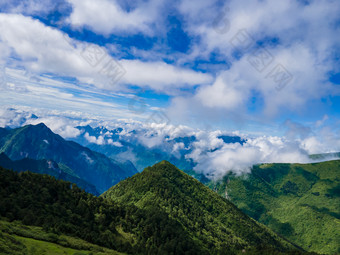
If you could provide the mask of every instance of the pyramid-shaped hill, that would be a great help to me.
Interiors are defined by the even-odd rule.
[[[243,250],[247,253],[257,249],[263,250],[258,254],[278,254],[274,252],[287,252],[291,250],[295,250],[296,254],[300,253],[296,247],[278,236],[270,230],[244,214],[231,203],[206,187],[198,181],[175,167],[167,161],[163,161],[153,166],[147,168],[141,173],[139,173],[117,184],[107,191],[102,196],[118,203],[134,205],[143,210],[147,211],[151,211],[155,214],[166,214],[172,221],[177,223],[189,238],[198,245],[203,254],[233,254]],[[166,228],[168,226],[162,226],[158,221],[154,224],[160,224],[159,229]],[[169,237],[164,238],[171,238],[171,233],[167,233]]]

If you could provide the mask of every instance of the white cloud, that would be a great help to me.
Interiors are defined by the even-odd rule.
[[[79,136],[81,132],[77,129],[75,128],[74,124],[78,122],[62,117],[52,116],[45,116],[43,117],[29,119],[24,123],[27,124],[31,124],[36,125],[40,123],[43,123],[50,128],[53,132],[58,134],[64,138],[66,139],[71,138],[73,138]]]
[[[94,143],[98,145],[102,145],[105,144],[104,137],[102,136],[94,137],[96,136],[90,136],[89,133],[86,132],[84,136],[87,141],[91,143]]]
[[[21,13],[27,15],[32,15],[40,13],[44,13],[45,14],[52,10],[54,10],[60,6],[61,1],[46,0],[42,1],[38,0],[31,0],[11,1],[1,0],[0,3],[0,7],[1,9],[11,13]]]
[[[167,94],[175,89],[182,87],[197,85],[206,84],[212,81],[212,77],[210,75],[197,72],[187,69],[176,67],[172,65],[167,64],[163,62],[143,62],[139,60],[122,60],[121,62],[126,69],[127,73],[123,78],[123,82],[130,84],[137,84],[144,87],[149,87],[156,91],[167,91]]]
[[[224,56],[224,60],[231,65],[230,69],[218,73],[216,79],[212,84],[201,86],[192,96],[178,97],[173,100],[168,112],[173,119],[177,118],[182,121],[194,118],[198,118],[209,121],[214,120],[224,120],[221,116],[228,116],[228,120],[245,121],[249,118],[249,105],[254,104],[257,108],[256,114],[251,113],[253,119],[257,118],[260,123],[264,119],[281,117],[283,113],[292,112],[303,115],[309,109],[307,104],[314,100],[321,103],[321,99],[328,95],[340,95],[339,89],[328,82],[328,73],[338,66],[333,55],[337,50],[340,42],[338,20],[340,5],[338,1],[311,1],[307,4],[294,0],[277,3],[272,1],[254,1],[250,0],[242,1],[231,0],[218,7],[212,2],[198,1],[194,4],[189,1],[182,1],[178,8],[186,18],[186,28],[192,36],[198,36],[202,39],[196,46],[200,51],[192,51],[188,59],[195,59],[203,56],[209,59],[210,54],[216,51]],[[255,69],[249,62],[248,58],[257,46],[256,41],[264,43],[264,49],[273,56],[273,61],[267,68],[260,72]],[[278,65],[283,65],[294,78],[281,90],[276,90],[277,83],[268,75]],[[245,29],[252,38],[249,49],[242,49],[237,52],[237,48],[230,42],[241,29]],[[220,20],[220,26],[226,23],[230,27],[223,33],[218,33],[214,27],[214,20]],[[256,103],[251,102],[255,97]],[[267,40],[273,39],[276,43]]]
[[[86,152],[82,152],[80,155],[84,157],[86,161],[90,164],[93,164],[94,162],[94,161],[91,157],[90,158]]]
[[[254,164],[265,163],[300,163],[315,162],[307,156],[316,153],[340,152],[340,130],[337,123],[333,126],[323,126],[321,130],[306,130],[303,126],[291,121],[286,123],[288,130],[285,137],[273,136],[251,136],[242,134],[238,132],[214,131],[204,131],[187,127],[153,123],[149,124],[133,121],[117,121],[95,122],[90,119],[81,118],[75,113],[63,118],[57,113],[36,114],[39,118],[34,117],[29,111],[14,109],[8,109],[0,111],[1,126],[14,125],[37,124],[43,122],[55,132],[66,138],[71,138],[82,136],[91,143],[102,145],[110,144],[117,147],[122,147],[122,141],[136,145],[142,145],[147,149],[156,149],[163,153],[177,157],[183,156],[196,164],[194,170],[216,179],[223,177],[227,172],[232,171],[238,174],[243,174],[248,172]],[[102,132],[97,136],[90,136],[87,132],[81,133],[75,126],[89,124],[93,126],[104,126],[108,129],[123,128],[119,133],[119,141],[114,141],[109,133]],[[126,145],[126,150],[119,154],[117,158],[128,159],[134,162],[138,162],[138,156],[133,153],[131,148]],[[238,143],[226,143],[219,137],[226,135],[233,136],[237,134],[247,141],[242,144]],[[174,138],[195,136],[195,139],[185,144],[181,141],[175,142]]]
[[[321,150],[320,150],[322,146],[319,140],[315,137],[309,137],[302,141],[302,145],[305,150],[306,150],[311,154],[316,154],[322,152]]]
[[[214,179],[220,179],[227,173],[231,171],[239,175],[246,173],[248,173],[253,165],[261,163],[306,163],[311,162],[306,151],[301,148],[298,142],[293,142],[287,141],[283,138],[273,137],[260,137],[252,139],[248,138],[247,142],[242,145],[238,143],[230,144],[225,144],[219,149],[211,152],[208,150],[201,150],[201,154],[194,150],[194,153],[187,155],[188,158],[193,158],[197,165],[194,169],[209,176]]]
[[[307,103],[313,100],[318,100],[330,94],[334,94],[334,87],[330,83],[326,81],[326,73],[332,68],[330,63],[325,63],[309,50],[298,44],[294,44],[289,49],[281,48],[276,48],[268,49],[275,58],[274,62],[269,66],[268,71],[273,70],[279,63],[283,66],[292,74],[293,78],[283,89],[277,90],[278,84],[264,72],[260,73],[249,63],[248,58],[249,54],[244,55],[241,59],[235,61],[229,70],[222,72],[211,85],[202,86],[198,89],[196,94],[191,97],[179,97],[174,99],[169,110],[170,117],[176,119],[179,113],[193,116],[198,115],[201,119],[208,118],[220,112],[217,111],[224,111],[227,116],[229,112],[240,116],[249,114],[248,105],[254,97],[264,105],[256,104],[258,108],[258,118],[271,118],[279,116],[281,112],[288,111],[302,113],[306,111]],[[188,118],[188,116],[184,116],[183,119]]]
[[[0,127],[7,127],[5,126],[12,127],[17,127],[23,125],[26,121],[27,119],[31,117],[31,115],[30,113],[19,109],[9,108],[0,108]]]
[[[111,140],[113,139],[109,139],[108,138],[107,143],[116,147],[123,147],[123,146],[120,142],[116,141]]]
[[[309,154],[330,153],[333,152],[340,152],[340,130],[339,128],[338,123],[332,126],[325,126],[317,133],[305,138],[301,142],[303,148],[308,151]]]
[[[77,129],[75,127],[79,125],[85,125],[89,124],[92,120],[90,115],[84,115],[83,113],[71,112],[73,111],[66,112],[52,111],[36,109],[28,107],[22,107],[14,106],[17,108],[11,107],[5,107],[0,110],[0,127],[8,127],[15,128],[30,124],[35,125],[43,123],[51,129],[55,133],[61,135],[64,139],[73,138],[78,136],[82,133]],[[89,118],[86,120],[82,118]]]
[[[86,26],[95,32],[106,35],[109,35],[114,32],[122,32],[127,33],[134,32],[141,32],[151,34],[152,32],[151,25],[156,20],[159,13],[158,9],[163,1],[153,0],[145,2],[140,1],[138,6],[131,11],[127,11],[122,8],[117,1],[99,0],[95,1],[87,0],[68,0],[68,2],[72,4],[73,8],[69,21],[73,26]]]
[[[178,67],[162,62],[144,62],[137,60],[115,60],[107,54],[105,48],[92,44],[88,44],[73,40],[55,28],[47,27],[39,21],[32,18],[16,14],[8,14],[0,13],[0,29],[2,32],[0,35],[0,51],[7,51],[11,49],[13,54],[17,55],[20,59],[19,64],[34,73],[52,73],[61,76],[76,77],[78,81],[94,85],[101,89],[114,90],[124,89],[124,86],[119,83],[148,87],[164,93],[171,92],[176,88],[191,86],[212,81],[209,75]],[[97,61],[97,67],[90,66],[94,63],[87,59],[87,54],[91,54],[92,49],[100,51],[105,61]],[[114,77],[110,70],[105,69],[106,65],[109,61],[120,64],[119,70],[120,74]],[[117,81],[121,74],[123,79]],[[119,82],[111,84],[111,80]],[[9,60],[5,55],[4,59]]]

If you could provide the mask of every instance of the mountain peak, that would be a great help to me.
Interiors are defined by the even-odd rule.
[[[24,132],[24,134],[28,133],[31,135],[35,134],[33,135],[37,138],[49,138],[54,137],[60,140],[60,139],[64,139],[59,135],[54,133],[45,123],[41,122],[41,123],[34,125],[27,125],[23,127],[18,129]]]
[[[51,130],[42,122],[34,126],[41,129],[46,129]]]
[[[48,127],[43,123],[41,121],[41,123],[34,125],[30,124],[30,125],[23,126],[22,128],[19,128],[19,130],[26,130],[44,132],[52,132],[49,127]]]
[[[154,215],[160,215],[164,214],[171,219],[175,219],[183,226],[183,230],[188,236],[192,236],[203,250],[208,252],[211,248],[219,253],[222,246],[226,249],[234,249],[245,248],[251,246],[263,245],[277,248],[284,250],[292,248],[290,244],[286,242],[264,227],[258,224],[243,213],[230,202],[217,194],[192,177],[186,174],[167,161],[162,161],[115,185],[102,195],[103,197],[119,203],[123,203],[137,207],[143,210],[152,211]],[[217,238],[210,238],[213,236]]]
[[[165,160],[161,161],[162,162],[157,163],[150,167],[148,167],[142,172],[145,172],[147,174],[149,171],[154,177],[161,178],[173,179],[179,177],[184,177],[185,179],[185,174],[179,169],[176,166]]]
[[[155,164],[150,168],[154,168],[161,167],[163,170],[163,168],[167,168],[169,167],[173,169],[180,170],[177,167],[166,160],[162,160],[164,161],[159,161],[161,162]]]

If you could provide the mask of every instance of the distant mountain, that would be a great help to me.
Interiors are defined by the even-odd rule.
[[[41,159],[43,160],[37,160],[26,158],[19,160],[13,161],[2,152],[0,155],[0,166],[9,169],[19,172],[28,171],[35,173],[43,174],[47,174],[61,180],[69,181],[76,184],[81,188],[90,193],[95,195],[99,195],[99,194],[94,185],[90,184],[76,176],[72,175],[72,170],[63,165],[61,167],[55,162],[51,160]]]
[[[173,149],[173,145],[179,141],[183,141],[187,144],[195,139],[195,137],[183,137],[172,140],[168,139],[166,143],[162,143],[162,149],[158,146],[152,147],[148,147],[142,143],[136,137],[142,138],[145,134],[137,134],[137,131],[131,131],[131,136],[121,136],[120,133],[124,130],[120,128],[109,130],[104,127],[99,127],[93,128],[90,126],[79,126],[77,127],[83,134],[73,140],[95,151],[102,153],[107,156],[112,158],[124,160],[132,160],[138,171],[141,171],[148,166],[152,165],[162,160],[167,160],[182,169],[193,169],[193,161],[185,159],[185,154],[189,153],[189,150],[182,149],[175,155],[171,153]],[[87,135],[96,138],[103,137],[106,142],[101,144],[100,143],[90,142],[86,137]]]
[[[241,210],[285,237],[289,240],[297,244],[307,250],[327,254],[331,254],[340,253],[340,160],[335,160],[326,162],[307,164],[265,164],[254,166],[251,172],[248,176],[237,176],[230,174],[217,183],[209,183],[211,188],[237,205]]]
[[[95,186],[97,190],[101,193],[120,181],[136,173],[137,171],[132,164],[127,164],[115,161],[100,153],[93,151],[74,142],[65,140],[60,136],[53,133],[48,127],[42,123],[37,125],[29,125],[15,129],[8,129],[0,128],[0,152],[3,152],[13,160],[17,160],[25,158],[40,159],[50,159],[58,163],[65,165],[74,171],[74,175]]]
[[[128,132],[120,128],[110,130],[104,127],[97,127],[93,128],[88,125],[86,126],[81,126],[75,127],[81,131],[81,135],[72,139],[75,141],[93,150],[104,154],[109,157],[125,160],[127,159],[131,160],[138,170],[141,171],[148,166],[152,165],[163,160],[166,160],[180,168],[195,175],[197,174],[191,171],[196,165],[192,159],[185,157],[193,151],[193,144],[198,141],[195,135],[183,136],[172,138],[165,136],[164,138],[151,135],[150,137],[146,137],[148,131],[133,130]],[[246,142],[242,137],[236,136],[221,135],[218,138],[223,140],[224,143],[238,143],[242,144]],[[148,146],[146,141],[155,139],[155,141],[162,139],[160,143],[155,145],[151,144]],[[203,176],[197,175],[196,177],[199,179]],[[98,139],[95,142],[92,138]],[[93,140],[89,139],[90,136]]]
[[[147,168],[141,173],[135,175],[117,184],[102,195],[103,198],[109,199],[117,203],[136,206],[138,208],[156,214],[163,214],[170,219],[173,219],[180,229],[190,240],[200,252],[195,254],[232,254],[243,249],[248,252],[256,247],[265,247],[272,250],[269,254],[273,254],[278,251],[285,252],[292,250],[298,251],[294,246],[281,238],[265,227],[257,223],[243,213],[227,200],[221,197],[199,182],[195,179],[184,173],[168,162],[162,160],[162,162]],[[163,225],[160,221],[159,232],[154,233],[158,236],[162,236],[164,231],[172,226]]]

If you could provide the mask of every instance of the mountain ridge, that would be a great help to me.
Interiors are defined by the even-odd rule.
[[[153,166],[146,168],[144,171],[126,179],[117,184],[101,195],[104,198],[109,199],[115,202],[133,205],[141,209],[152,210],[164,212],[171,218],[176,219],[190,235],[193,239],[197,240],[203,249],[207,250],[211,249],[216,252],[222,252],[222,250],[245,249],[259,245],[270,246],[282,251],[288,251],[295,248],[295,246],[284,240],[262,225],[257,224],[255,221],[244,214],[234,205],[225,199],[221,197],[207,187],[166,161],[163,161]]]
[[[34,159],[51,159],[58,163],[63,163],[75,171],[80,178],[96,186],[97,190],[101,193],[116,183],[123,179],[136,173],[136,169],[130,165],[127,169],[122,164],[111,159],[100,153],[91,150],[72,141],[67,141],[60,136],[53,133],[45,124],[41,123],[37,125],[28,125],[20,128],[12,129],[0,129],[1,138],[0,139],[0,152],[6,153],[11,159],[16,160],[28,157]]]

